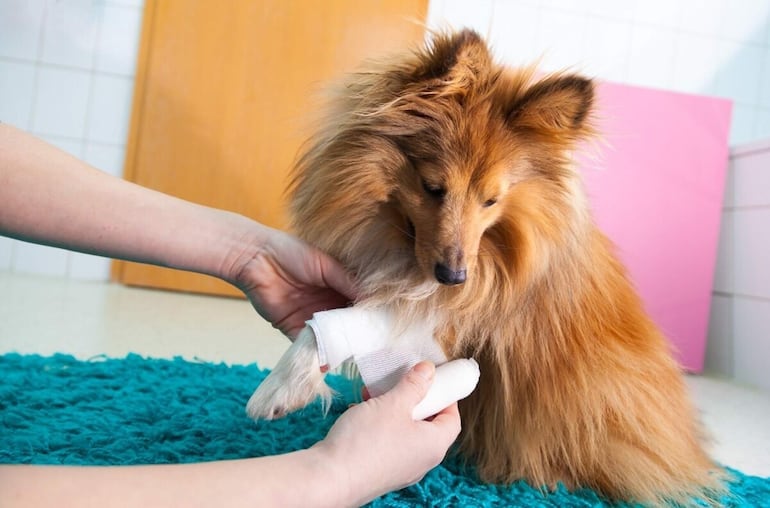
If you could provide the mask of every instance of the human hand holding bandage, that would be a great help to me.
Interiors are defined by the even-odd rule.
[[[376,397],[390,390],[414,365],[426,359],[437,365],[434,381],[424,399],[414,408],[412,417],[416,420],[422,420],[437,413],[454,402],[468,396],[477,385],[480,373],[478,365],[474,359],[461,359],[448,362],[444,353],[433,337],[434,325],[427,321],[413,324],[407,328],[397,325],[394,316],[385,309],[370,309],[354,307],[315,313],[307,323],[315,338],[321,367],[332,369],[351,358],[356,365],[370,395]]]

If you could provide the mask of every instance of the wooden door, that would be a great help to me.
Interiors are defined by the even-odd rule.
[[[283,194],[287,173],[301,143],[309,135],[308,125],[319,105],[319,92],[325,82],[356,68],[362,60],[418,43],[422,40],[428,0],[227,0],[146,0],[124,177],[141,185],[199,203],[241,213],[273,227],[284,228],[287,224]],[[151,266],[117,261],[113,267],[113,278],[126,284],[215,294],[240,295],[236,289],[212,277]]]

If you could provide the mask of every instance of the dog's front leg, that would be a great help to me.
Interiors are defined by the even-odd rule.
[[[315,400],[318,396],[322,397],[326,409],[332,397],[331,389],[324,383],[324,375],[320,369],[316,339],[311,329],[307,326],[301,332],[270,374],[263,380],[249,400],[247,406],[247,414],[254,419],[275,419],[283,417],[288,413],[306,406]]]

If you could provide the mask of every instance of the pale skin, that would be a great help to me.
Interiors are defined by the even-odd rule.
[[[0,124],[0,234],[28,241],[117,258],[165,266],[216,276],[242,289],[259,313],[291,338],[295,336],[315,311],[343,306],[355,298],[355,284],[336,261],[293,236],[264,226],[240,215],[191,203],[112,177],[15,128]],[[275,456],[193,464],[95,467],[0,465],[0,503],[4,506],[358,506],[383,494],[417,482],[441,461],[461,429],[456,403],[428,421],[412,422],[411,409],[423,398],[433,378],[435,366],[421,362],[390,392],[352,407],[340,417],[323,440],[308,449]]]

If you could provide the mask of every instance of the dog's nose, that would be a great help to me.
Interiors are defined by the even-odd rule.
[[[453,285],[462,284],[466,279],[466,269],[457,270],[453,270],[447,266],[441,263],[436,263],[434,270],[435,277],[439,283],[447,285]]]

